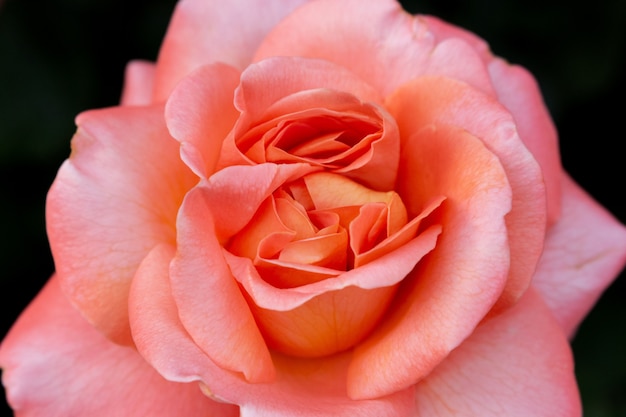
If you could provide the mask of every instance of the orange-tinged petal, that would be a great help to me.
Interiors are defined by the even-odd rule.
[[[337,276],[343,271],[329,267],[308,264],[296,263],[278,259],[270,259],[259,257],[253,261],[255,263],[246,266],[256,268],[253,272],[254,279],[261,279],[264,281],[263,285],[268,285],[274,288],[294,288],[301,287]]]
[[[518,65],[511,65],[503,60],[494,56],[490,51],[487,43],[473,33],[448,23],[434,16],[422,16],[424,20],[440,45],[453,41],[457,42],[461,40],[467,43],[482,59],[487,69],[494,91],[490,94],[495,96],[513,115],[521,138],[541,166],[546,186],[548,214],[548,221],[553,224],[560,214],[560,174],[562,170],[559,153],[557,133],[549,114],[536,81],[528,71]],[[463,80],[477,87],[475,83],[460,77],[451,77]],[[460,59],[456,62],[465,63],[466,59]]]
[[[318,265],[338,270],[346,270],[346,264],[348,235],[344,228],[337,233],[329,234],[291,242],[282,249],[278,258],[279,260],[296,264],[311,265]]]
[[[364,186],[341,175],[325,172],[317,172],[302,178],[316,210],[324,210],[344,207],[359,206],[369,203],[376,203],[380,202],[387,203],[394,199],[397,194],[393,191],[376,191]]]
[[[308,217],[306,212],[301,205],[291,198],[283,197],[275,200],[277,214],[283,224],[290,230],[294,231],[295,233],[294,239],[299,240],[315,236],[317,229]]]
[[[418,232],[423,220],[427,218],[430,214],[440,206],[445,199],[445,197],[440,196],[435,198],[425,206],[421,213],[409,222],[405,224],[403,228],[393,234],[369,250],[356,255],[354,261],[354,267],[357,268],[385,255],[399,248],[417,236]]]
[[[372,248],[378,243],[386,238],[386,233],[387,208],[384,203],[368,203],[360,207],[359,215],[350,223],[350,248],[355,255],[365,252]]]
[[[352,286],[335,291],[325,292],[290,311],[278,311],[260,308],[251,302],[251,308],[268,345],[273,349],[291,356],[304,357],[321,357],[338,353],[350,348],[362,340],[372,329],[386,311],[397,288],[397,285],[372,289],[363,289]]]
[[[242,416],[324,417],[330,414],[340,417],[352,417],[357,413],[365,415],[407,415],[415,408],[414,391],[410,389],[372,400],[356,401],[349,399],[346,392],[346,372],[350,357],[349,353],[316,360],[305,360],[285,357],[277,354],[272,355],[276,371],[276,379],[270,384],[250,384],[235,374],[218,367],[202,352],[184,329],[179,319],[176,306],[171,296],[168,274],[167,256],[157,256],[162,261],[146,263],[149,268],[141,268],[131,289],[131,318],[133,325],[133,334],[137,341],[137,347],[146,360],[169,380],[187,382],[201,380],[207,397],[240,405]],[[163,251],[162,247],[154,251]]]
[[[48,195],[46,213],[49,240],[63,289],[73,304],[100,330],[117,342],[131,344],[127,305],[128,289],[135,271],[144,256],[157,244],[163,242],[174,242],[176,214],[185,193],[196,181],[195,177],[181,161],[178,154],[178,143],[170,137],[163,122],[163,106],[144,107],[126,106],[82,113],[77,119],[78,129],[72,141],[72,155],[62,166]]]
[[[128,416],[176,417],[181,415],[234,417],[239,415],[238,407],[214,401],[204,396],[197,383],[170,382],[157,373],[134,349],[112,343],[90,325],[78,311],[73,308],[61,291],[58,277],[54,276],[46,285],[23,313],[2,342],[0,349],[0,365],[3,369],[2,376],[8,399],[17,416],[91,416],[95,417]]]
[[[263,257],[274,257],[288,242],[292,241],[296,234],[294,231],[285,226],[276,212],[275,201],[270,197],[263,201],[249,223],[229,241],[226,247],[229,251],[239,256],[243,256],[253,259],[261,252]],[[264,242],[262,251],[260,248],[262,242]]]
[[[506,220],[511,252],[511,267],[506,287],[495,309],[500,310],[514,303],[529,285],[543,247],[546,223],[546,196],[542,173],[538,164],[519,137],[512,115],[495,99],[462,82],[442,77],[422,77],[408,83],[388,98],[388,108],[398,122],[402,137],[407,138],[429,124],[445,124],[461,127],[484,142],[485,146],[497,156],[502,164],[513,191],[513,206]],[[402,195],[404,203],[408,206],[409,195]],[[403,186],[401,179],[398,183]]]
[[[348,388],[352,398],[372,398],[409,387],[425,376],[468,336],[493,305],[504,287],[509,267],[509,251],[505,218],[511,207],[511,190],[505,173],[497,157],[488,150],[480,140],[459,128],[441,125],[427,127],[416,133],[406,142],[399,177],[399,191],[410,213],[426,203],[425,199],[434,196],[445,195],[446,199],[436,214],[443,229],[435,248],[403,282],[393,303],[395,307],[372,335],[356,348],[353,361],[350,368]]]
[[[177,222],[177,252],[170,269],[172,293],[178,308],[180,320],[190,335],[202,350],[218,365],[232,371],[242,372],[247,380],[254,382],[270,381],[273,377],[274,371],[269,352],[260,334],[253,317],[222,255],[221,247],[216,237],[214,219],[201,188],[196,188],[188,193],[182,205]]]
[[[280,311],[288,311],[297,307],[316,296],[328,292],[354,286],[365,289],[371,289],[395,285],[406,277],[420,260],[434,248],[438,237],[441,232],[441,227],[436,225],[429,227],[412,240],[394,251],[359,268],[344,272],[322,267],[307,266],[307,270],[325,273],[331,279],[323,279],[313,283],[293,288],[280,289],[271,285],[261,277],[250,259],[235,256],[225,251],[224,256],[234,276],[259,307]]]
[[[239,112],[234,108],[233,99],[233,93],[239,81],[239,71],[232,67],[222,64],[214,64],[201,67],[185,78],[177,86],[167,101],[165,109],[165,119],[171,135],[181,143],[181,157],[194,172],[202,178],[206,178],[212,174],[217,163],[223,142],[239,116]]]

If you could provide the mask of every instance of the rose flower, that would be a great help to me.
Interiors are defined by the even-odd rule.
[[[568,338],[626,261],[626,229],[576,185],[561,168],[556,133],[533,77],[525,70],[494,56],[479,37],[432,17],[409,15],[394,0],[288,0],[219,2],[183,0],[178,3],[156,63],[130,62],[120,106],[80,113],[70,155],[60,169],[47,200],[47,228],[57,271],[0,345],[0,361],[9,401],[18,416],[423,416],[578,416],[580,404]]]

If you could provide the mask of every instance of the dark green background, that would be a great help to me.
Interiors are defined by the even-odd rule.
[[[0,9],[0,221],[1,304],[0,337],[6,333],[11,324],[54,270],[45,235],[43,210],[46,192],[59,166],[69,153],[69,141],[75,129],[73,121],[76,114],[87,109],[115,105],[119,98],[124,67],[128,60],[138,58],[154,60],[174,4],[173,0],[138,1],[106,0],[5,0]],[[538,79],[559,131],[564,166],[578,182],[622,221],[626,223],[625,172],[623,153],[626,85],[626,0],[602,0],[573,4],[566,2],[517,0],[511,1],[429,1],[403,2],[410,12],[430,13],[477,33],[488,41],[495,53],[530,69]],[[605,294],[582,326],[573,344],[586,417],[626,417],[626,276],[622,275]],[[10,415],[6,404],[0,412]]]

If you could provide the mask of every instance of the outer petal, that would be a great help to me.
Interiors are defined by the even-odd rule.
[[[178,307],[180,320],[201,349],[215,362],[226,369],[243,373],[246,379],[253,382],[268,381],[274,377],[274,371],[269,352],[247,304],[221,253],[221,248],[216,236],[214,220],[201,189],[197,188],[188,194],[181,208],[178,223],[178,239],[177,254],[172,264],[170,277],[173,296]]]
[[[393,302],[397,307],[363,344],[357,347],[349,375],[349,393],[355,398],[371,398],[412,385],[425,376],[471,333],[492,306],[504,287],[509,267],[509,253],[505,218],[511,207],[511,190],[502,166],[497,157],[488,150],[480,140],[459,128],[440,125],[426,127],[413,135],[406,145],[401,163],[398,191],[406,203],[409,213],[424,203],[433,195],[446,195],[439,213],[442,232],[435,248],[405,280],[398,290],[399,295]]]
[[[581,406],[574,374],[572,357],[568,342],[549,310],[534,290],[530,289],[517,305],[502,314],[484,323],[430,375],[416,386],[416,400],[419,416],[438,417],[529,417],[581,417]]]
[[[180,160],[177,142],[170,137],[165,127],[162,115],[162,106],[152,107],[122,107],[86,112],[77,117],[78,130],[72,141],[72,155],[62,166],[48,196],[46,213],[49,238],[57,270],[62,281],[61,285],[73,304],[98,328],[114,340],[121,343],[131,343],[127,313],[127,298],[130,282],[137,267],[148,251],[159,242],[173,242],[175,238],[175,220],[177,211],[185,193],[197,179]]]
[[[567,334],[572,337],[579,324],[593,306],[603,291],[626,265],[626,228],[577,185],[565,172],[561,182],[563,213],[559,221],[548,231],[545,249],[534,278],[534,285],[542,295]]]
[[[323,417],[332,416],[343,417],[366,416],[411,416],[415,407],[413,389],[407,389],[375,400],[355,401],[347,397],[345,383],[350,354],[315,360],[290,359],[279,356],[272,357],[277,373],[275,380],[269,383],[249,383],[235,373],[220,368],[202,351],[185,330],[179,319],[178,311],[171,294],[168,256],[161,256],[169,250],[164,247],[157,247],[146,259],[140,268],[131,290],[131,319],[138,350],[167,380],[187,382],[201,380],[207,395],[220,400],[240,405],[242,417]]]
[[[528,71],[518,65],[511,65],[499,58],[494,57],[485,41],[474,34],[462,28],[450,24],[434,16],[422,16],[438,42],[461,39],[472,47],[482,59],[488,68],[495,95],[502,104],[512,113],[517,124],[519,135],[538,162],[542,169],[546,186],[548,213],[548,220],[552,223],[557,220],[560,213],[560,173],[562,169],[557,140],[557,133],[541,95],[537,82]]]
[[[388,107],[398,122],[402,137],[408,137],[429,123],[453,125],[464,129],[482,140],[485,144],[500,160],[513,190],[513,206],[507,218],[507,225],[511,258],[511,267],[507,284],[499,301],[495,308],[496,312],[515,302],[529,285],[542,250],[545,235],[546,219],[546,201],[545,188],[541,170],[533,156],[519,138],[512,115],[496,100],[465,83],[450,78],[425,76],[411,81],[402,87],[388,99]]]
[[[492,91],[485,65],[478,53],[463,39],[437,45],[424,19],[407,14],[396,0],[375,1],[351,0],[338,2],[333,0],[320,0],[308,4],[295,11],[278,24],[262,43],[254,58],[255,62],[271,56],[299,56],[324,59],[346,67],[361,77],[385,96],[407,81],[423,74],[445,75],[465,81],[486,92]]]
[[[178,3],[159,54],[157,65],[155,101],[165,100],[179,80],[198,67],[219,61],[241,69],[249,64],[256,48],[269,30],[281,19],[306,0],[259,0],[251,1],[234,0],[226,2],[213,2],[201,0],[183,0]]]
[[[494,59],[489,65],[489,70],[499,101],[513,114],[520,137],[531,152],[541,167],[546,187],[548,216],[549,224],[557,221],[560,215],[561,207],[561,173],[563,169],[561,164],[558,143],[557,131],[551,119],[536,81],[523,67],[511,65],[500,59]]]
[[[215,402],[203,395],[198,385],[170,382],[162,378],[134,349],[113,344],[94,329],[71,307],[60,290],[58,278],[53,277],[16,323],[0,347],[0,364],[3,368],[3,381],[7,389],[9,401],[16,412],[16,417],[57,417],[90,416],[96,417],[127,416],[176,417],[181,416],[238,416],[237,407]]]
[[[148,105],[152,103],[153,86],[155,69],[154,63],[146,61],[135,60],[128,63],[125,72],[125,76],[123,89],[121,97],[121,105]]]
[[[165,113],[166,122],[170,132],[181,144],[181,157],[190,168],[201,178],[206,178],[213,173],[223,142],[237,119],[239,113],[235,108],[233,102],[235,89],[239,83],[239,71],[226,65],[220,64],[214,64],[201,67],[182,81],[173,92],[166,104]]]

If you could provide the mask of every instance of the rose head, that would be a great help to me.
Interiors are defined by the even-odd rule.
[[[130,62],[120,106],[79,114],[70,157],[60,169],[47,200],[48,232],[57,272],[1,344],[0,359],[11,405],[22,415],[410,416],[577,416],[580,408],[568,339],[601,293],[622,268],[626,259],[626,230],[568,177],[561,167],[556,133],[534,79],[524,70],[492,55],[484,40],[431,16],[411,16],[392,0],[290,0],[218,2],[185,0],[179,1],[156,63]]]

